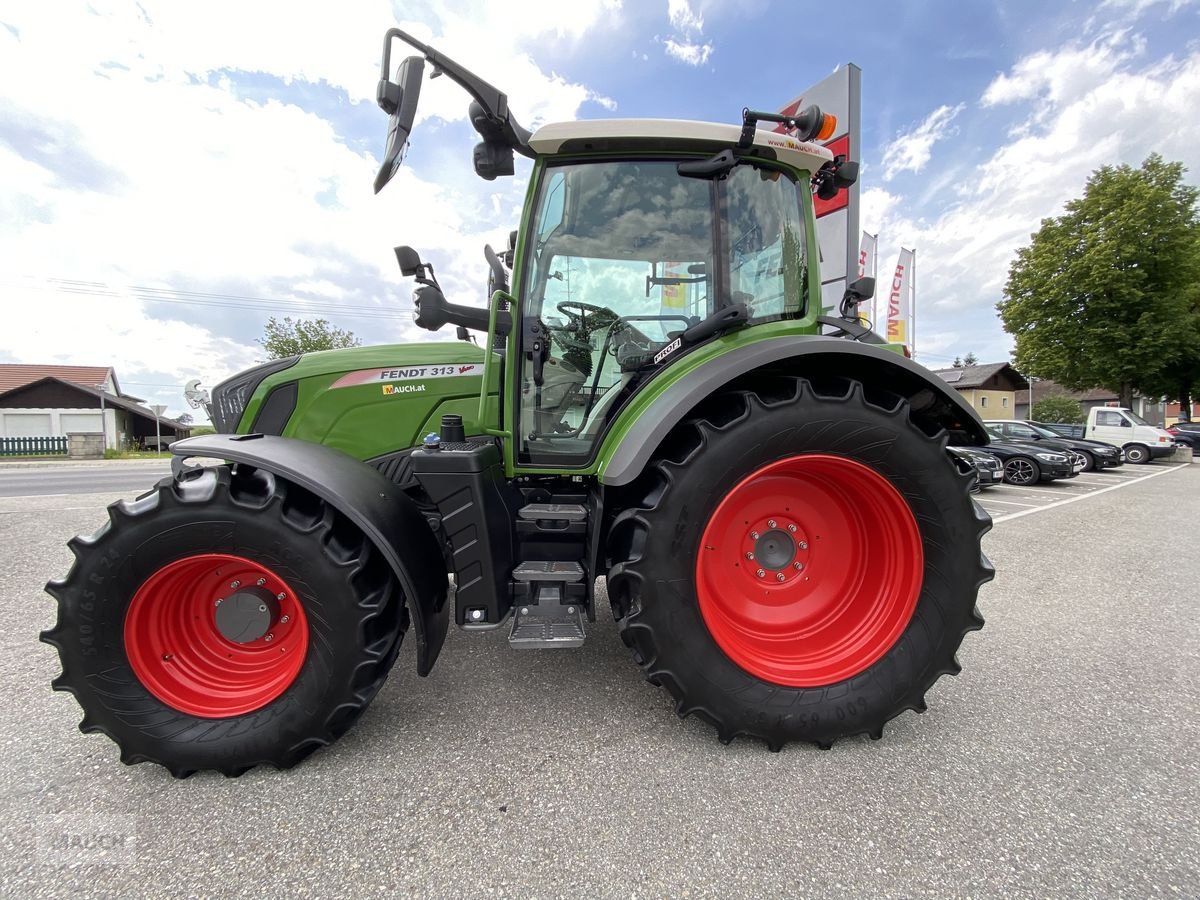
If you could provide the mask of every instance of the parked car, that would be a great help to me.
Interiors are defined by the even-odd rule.
[[[950,452],[958,459],[960,467],[964,471],[972,471],[976,477],[975,485],[971,488],[972,493],[978,493],[981,489],[1003,482],[1003,465],[996,456],[981,449],[973,447],[949,447]]]
[[[1103,442],[1066,436],[1041,423],[1029,420],[986,421],[990,426],[1008,438],[1026,442],[1037,442],[1044,446],[1071,451],[1082,464],[1082,471],[1102,470],[1122,465],[1125,461],[1123,451],[1119,448]]]
[[[1085,426],[1081,424],[1059,423],[1042,423],[1044,427],[1052,431],[1060,436],[1076,439],[1084,439]]]
[[[1167,431],[1172,434],[1178,444],[1183,444],[1189,447],[1195,456],[1200,440],[1200,422],[1180,422],[1167,427]]]
[[[1003,482],[1014,485],[1026,485],[1063,478],[1075,477],[1078,473],[1074,460],[1066,450],[1057,450],[1038,444],[1013,441],[991,428],[986,428],[990,443],[978,448],[995,456],[1003,464]]]
[[[1084,427],[1084,437],[1091,440],[1098,440],[1123,448],[1127,462],[1137,464],[1147,463],[1154,459],[1170,456],[1176,449],[1175,437],[1162,428],[1150,424],[1128,408],[1118,407],[1094,407],[1089,412],[1087,421]]]

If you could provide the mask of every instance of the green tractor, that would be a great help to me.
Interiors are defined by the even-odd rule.
[[[622,637],[647,680],[671,693],[679,716],[699,715],[725,743],[739,735],[762,739],[773,751],[794,740],[826,747],[846,735],[881,737],[885,722],[907,709],[924,710],[924,695],[941,674],[958,672],[955,654],[966,632],[983,625],[974,601],[992,572],[979,544],[991,521],[969,495],[972,476],[956,467],[945,446],[987,442],[980,420],[953,390],[861,324],[855,309],[874,288],[865,278],[850,287],[837,313],[823,311],[812,194],[826,197],[854,180],[855,166],[811,141],[831,124],[815,106],[791,117],[744,110],[741,125],[657,120],[586,121],[547,125],[530,134],[515,121],[503,93],[413,37],[394,29],[386,37],[378,101],[390,117],[389,142],[376,191],[396,173],[412,126],[425,62],[469,92],[476,172],[486,180],[513,173],[515,152],[533,160],[523,219],[500,254],[487,247],[490,304],[484,309],[446,302],[432,268],[409,246],[395,250],[402,274],[416,278],[415,322],[428,330],[457,325],[459,340],[338,350],[270,361],[214,387],[209,410],[220,433],[176,442],[172,474],[136,500],[114,503],[101,530],[68,543],[76,559],[65,578],[46,587],[58,603],[58,622],[41,637],[59,651],[63,670],[52,686],[73,693],[85,712],[79,728],[116,740],[124,763],[157,762],[179,777],[207,768],[235,776],[261,762],[285,769],[346,733],[377,693],[411,629],[419,675],[430,674],[452,621],[466,633],[504,629],[516,650],[580,647],[605,595]],[[418,49],[388,77],[395,38]]]

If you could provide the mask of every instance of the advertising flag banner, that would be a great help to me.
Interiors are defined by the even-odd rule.
[[[877,235],[871,235],[863,230],[860,244],[858,266],[857,273],[859,277],[869,276],[873,277],[875,272],[875,259],[877,247]]]
[[[902,248],[900,252],[892,281],[890,285],[887,304],[887,326],[886,337],[889,342],[907,345],[910,339],[909,324],[912,309],[911,298],[913,251]]]
[[[818,237],[821,253],[822,304],[823,308],[836,310],[848,284],[857,268],[860,248],[856,236],[859,232],[859,186],[857,182],[851,188],[839,190],[833,199],[826,201],[814,197]],[[803,92],[779,110],[783,115],[795,115],[809,105],[816,104],[825,113],[832,113],[838,120],[832,137],[822,143],[835,155],[844,155],[850,160],[861,161],[860,146],[861,69],[852,62],[839,67],[834,73]],[[781,125],[773,130],[785,131]]]

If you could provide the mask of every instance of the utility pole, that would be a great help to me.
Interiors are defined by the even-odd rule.
[[[156,452],[161,452],[161,434],[160,417],[165,410],[167,406],[155,404],[150,407],[155,416],[156,426],[156,442],[155,446]]]
[[[102,452],[108,450],[107,435],[105,402],[104,383],[96,385],[99,392],[100,398],[101,423],[102,429]]]

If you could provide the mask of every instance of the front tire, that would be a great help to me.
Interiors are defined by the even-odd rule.
[[[1083,466],[1081,470],[1081,473],[1093,472],[1097,467],[1095,458],[1089,451],[1077,451],[1080,458],[1082,458]]]
[[[1041,478],[1041,469],[1035,461],[1027,457],[1012,457],[1004,463],[1003,478],[1004,482],[1016,486],[1023,486],[1037,483]]]
[[[379,690],[394,660],[408,622],[402,594],[386,561],[350,522],[316,496],[261,469],[239,466],[205,469],[182,480],[167,479],[136,501],[110,505],[110,522],[89,538],[75,538],[68,544],[77,559],[66,577],[46,586],[58,602],[58,623],[40,637],[58,649],[64,671],[52,687],[74,694],[84,713],[80,731],[105,733],[119,745],[123,763],[157,762],[178,778],[209,768],[233,777],[262,762],[286,769],[345,733]]]
[[[1143,445],[1135,444],[1129,444],[1125,448],[1126,461],[1133,464],[1145,464],[1150,462],[1151,456],[1149,449]]]
[[[864,733],[878,739],[886,722],[906,709],[925,710],[924,694],[940,675],[959,671],[954,655],[966,632],[983,625],[975,605],[977,589],[993,575],[978,546],[991,520],[969,496],[970,476],[960,474],[945,454],[945,436],[929,437],[911,420],[907,404],[894,395],[872,393],[868,400],[858,381],[830,382],[818,392],[806,379],[780,378],[755,381],[712,398],[672,432],[638,484],[630,506],[613,520],[609,590],[620,632],[649,680],[670,690],[680,716],[695,714],[714,724],[723,743],[739,735],[759,737],[775,750],[796,739],[828,746],[841,737]]]

